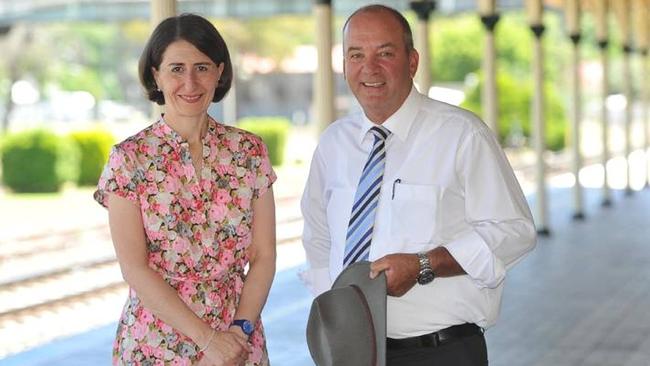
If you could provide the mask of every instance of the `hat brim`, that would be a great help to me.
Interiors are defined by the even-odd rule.
[[[356,285],[334,288],[321,294],[313,301],[307,325],[307,342],[311,356],[317,366],[376,366],[377,352],[375,341],[372,316],[367,302],[361,290]]]
[[[370,279],[370,262],[366,261],[361,261],[352,264],[343,270],[334,282],[332,288],[339,288],[352,285],[357,286],[364,294],[368,303],[372,316],[375,333],[375,341],[377,352],[377,366],[384,366],[386,362],[386,327],[387,313],[386,309],[387,297],[387,291],[386,276],[383,271],[374,279]]]

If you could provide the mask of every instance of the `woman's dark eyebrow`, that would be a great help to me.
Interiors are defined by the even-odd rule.
[[[200,62],[192,64],[195,66],[207,66],[212,64],[214,63],[208,62]],[[172,66],[183,66],[186,64],[182,62],[172,62],[167,65]]]

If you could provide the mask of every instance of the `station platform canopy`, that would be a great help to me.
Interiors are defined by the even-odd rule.
[[[0,0],[0,27],[8,27],[17,22],[34,23],[68,21],[95,21],[100,22],[123,21],[138,19],[149,19],[151,1],[157,0]],[[239,18],[262,17],[290,14],[311,14],[315,0],[178,0],[177,9],[179,13],[190,12],[217,18]],[[346,16],[359,7],[372,3],[380,3],[402,10],[409,9],[410,0],[369,1],[365,0],[332,0],[331,4],[335,14]],[[447,14],[476,10],[476,0],[436,0],[436,13]],[[498,4],[498,10],[522,9],[524,0],[500,0]]]

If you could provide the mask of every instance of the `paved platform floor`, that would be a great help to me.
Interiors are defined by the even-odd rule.
[[[551,196],[551,220],[552,236],[540,239],[534,252],[508,274],[499,323],[486,332],[491,365],[562,366],[650,366],[650,190],[646,189],[629,197],[615,191],[614,205],[607,209],[600,208],[600,192],[588,191],[586,197],[586,221],[573,221],[571,209],[566,209],[571,198],[569,190],[554,190]]]
[[[600,208],[600,190],[588,189],[585,193],[585,221],[573,221],[570,190],[555,188],[550,191],[550,220],[551,236],[540,238],[536,249],[509,273],[500,318],[497,325],[486,332],[491,366],[650,366],[650,188],[626,197],[621,191],[613,191],[613,205],[608,208]],[[311,298],[297,278],[301,264],[278,272],[263,316],[267,332],[270,357],[274,366],[305,366],[312,365],[304,339],[304,331]],[[114,324],[55,342],[0,360],[1,366],[109,365],[112,340],[115,328]],[[304,255],[296,243],[293,256]]]
[[[536,250],[509,273],[501,315],[497,325],[486,332],[491,366],[523,365],[528,366],[650,366],[650,242],[650,190],[635,192],[631,197],[615,190],[613,204],[610,208],[600,208],[600,191],[586,190],[586,220],[573,222],[570,206],[571,198],[569,189],[553,189],[550,197],[551,237],[540,237]],[[279,366],[312,365],[304,340],[304,330],[311,298],[296,278],[300,265],[279,272],[263,315],[268,335],[268,345],[272,363]],[[0,361],[1,365],[41,366],[50,365],[108,365],[115,324],[45,345]],[[295,244],[296,255],[300,255],[300,248]]]

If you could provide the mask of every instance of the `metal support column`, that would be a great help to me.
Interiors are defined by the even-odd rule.
[[[624,152],[626,164],[626,178],[625,195],[629,196],[633,194],[633,191],[631,187],[631,163],[630,165],[632,150],[632,135],[631,133],[633,121],[633,109],[634,101],[632,79],[632,69],[631,60],[633,52],[633,49],[631,45],[627,43],[623,45],[623,87],[626,100],[625,111],[624,133],[625,139],[625,145]]]
[[[641,91],[643,95],[641,98],[642,101],[641,112],[643,123],[643,151],[645,158],[644,164],[643,165],[645,170],[642,178],[645,180],[645,188],[650,188],[650,109],[650,59],[648,56],[648,48],[646,48],[641,51],[641,72],[643,75],[641,78],[642,82]]]
[[[421,93],[427,95],[431,86],[431,56],[429,32],[429,21],[432,13],[435,9],[436,5],[435,1],[429,0],[422,0],[418,1],[410,1],[410,8],[416,13],[418,20],[416,30],[415,47],[418,51],[419,55],[419,65],[415,77],[415,81]]]
[[[482,93],[483,118],[487,125],[491,128],[494,133],[498,135],[498,95],[496,77],[496,57],[495,34],[495,28],[499,20],[499,14],[495,13],[493,6],[486,9],[487,13],[481,14],[481,20],[485,30],[484,55],[482,62],[482,66],[484,75],[484,81]]]
[[[316,0],[313,9],[316,21],[316,43],[318,55],[318,65],[314,78],[313,101],[315,108],[315,119],[320,131],[323,130],[336,119],[334,100],[334,85],[331,52],[332,54],[332,11],[331,0]]]
[[[150,25],[152,30],[161,22],[165,19],[176,15],[177,9],[177,0],[151,0],[150,5]],[[152,112],[154,120],[158,118],[164,111],[164,105],[159,105],[155,103],[152,103]]]
[[[573,218],[579,220],[584,219],[583,202],[583,188],[579,178],[580,171],[583,164],[580,144],[581,138],[580,127],[581,129],[581,97],[579,69],[580,61],[580,53],[579,49],[581,34],[575,33],[570,36],[573,45],[572,50],[573,61],[572,70],[572,86],[573,92],[572,115],[572,168],[575,179],[575,183],[573,188],[574,208]]]
[[[177,0],[151,0],[150,5],[151,14],[150,17],[150,22],[152,29],[156,27],[161,21],[165,19],[176,15],[177,9]]]
[[[644,0],[635,0],[633,13],[634,15],[635,37],[639,54],[640,89],[640,96],[639,100],[641,108],[641,120],[643,137],[640,141],[641,145],[642,170],[643,178],[642,183],[645,188],[650,187],[650,151],[648,150],[650,137],[650,114],[649,110],[650,96],[650,78],[648,66],[648,51],[650,47],[650,1]]]
[[[612,202],[607,165],[610,158],[609,139],[609,118],[607,106],[607,98],[609,94],[609,59],[608,55],[609,35],[609,2],[606,0],[593,1],[596,32],[596,37],[598,41],[602,71],[601,98],[601,141],[602,147],[601,158],[601,162],[603,169],[603,179],[601,205],[605,207],[611,206]]]
[[[542,17],[543,9],[541,0],[526,0],[525,4],[531,31],[534,35],[533,46],[533,65],[534,85],[533,102],[532,100],[533,141],[536,158],[535,170],[536,172],[536,179],[535,220],[538,234],[545,236],[550,235],[547,218],[547,194],[545,181],[546,167],[544,156],[545,149],[544,89],[543,87],[544,79],[543,75],[544,65],[544,56],[542,38],[545,29]]]
[[[582,167],[581,140],[581,103],[580,76],[579,72],[580,62],[580,41],[581,37],[580,28],[580,13],[581,9],[579,0],[565,0],[565,17],[568,35],[572,43],[572,93],[573,99],[571,108],[572,122],[572,168],[575,179],[573,190],[574,213],[572,218],[580,220],[584,219],[583,202],[583,191],[580,179],[580,171]]]

